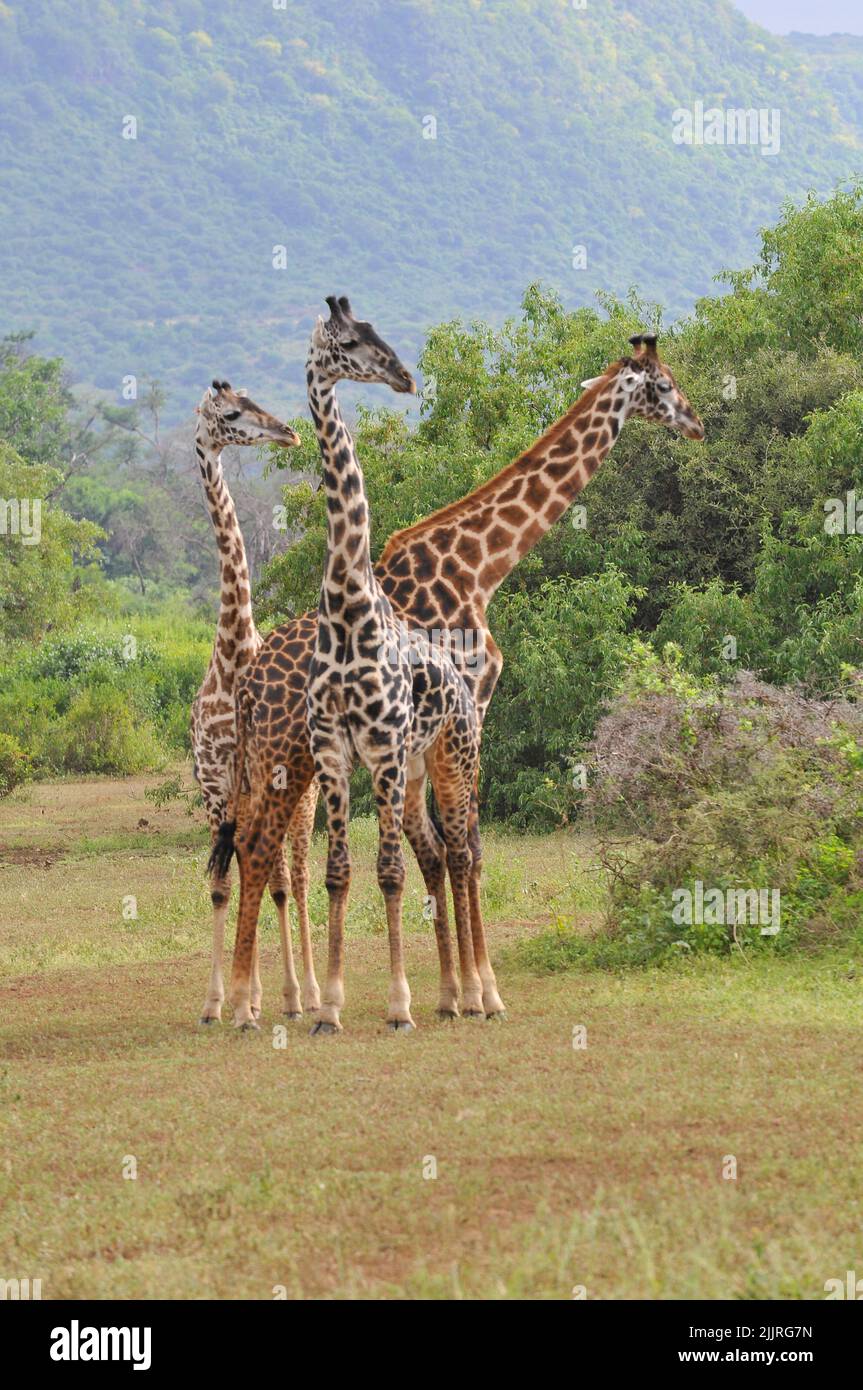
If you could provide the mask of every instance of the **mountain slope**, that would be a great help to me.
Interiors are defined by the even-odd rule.
[[[169,390],[169,414],[181,413],[213,372],[241,381],[268,402],[299,402],[307,327],[328,292],[346,292],[409,357],[429,323],[454,315],[498,318],[515,309],[526,283],[541,277],[577,304],[602,287],[624,295],[632,283],[676,313],[687,310],[721,265],[745,263],[785,197],[828,187],[862,165],[859,54],[842,50],[840,97],[831,96],[832,68],[823,46],[774,38],[746,21],[726,0],[667,0],[658,8],[626,0],[592,0],[580,11],[568,0],[288,0],[283,10],[242,0],[1,0],[0,10],[0,119],[3,171],[0,235],[0,319],[11,328],[38,327],[40,349],[63,353],[79,378],[116,393],[125,375],[160,377]],[[771,159],[753,147],[687,148],[672,140],[672,111],[693,104],[780,108],[782,151]],[[121,138],[127,116],[137,120],[137,139]],[[573,267],[573,247],[584,245],[586,268]],[[285,246],[285,269],[272,265],[275,246]],[[437,121],[436,139],[423,138],[426,117]]]

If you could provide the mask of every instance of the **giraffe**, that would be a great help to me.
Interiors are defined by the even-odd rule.
[[[300,444],[299,434],[254,403],[243,390],[234,391],[227,381],[214,381],[197,408],[195,448],[205,498],[218,543],[220,568],[220,600],[215,643],[207,672],[191,708],[191,736],[195,769],[213,839],[225,818],[230,793],[236,735],[234,695],[237,677],[263,644],[251,611],[250,578],[243,539],[234,504],[224,479],[220,452],[227,444],[248,446],[271,441],[288,448]],[[201,1020],[204,1025],[220,1021],[223,997],[222,962],[230,888],[229,874],[211,874],[211,897],[213,908],[213,953],[210,982]],[[285,972],[284,993],[286,1012],[300,1016],[299,988],[293,964],[286,896],[291,881],[282,850],[271,868],[270,887],[278,912]],[[293,851],[301,862],[297,881],[302,890],[317,797],[317,788],[313,782],[298,804],[290,825]],[[305,890],[298,908],[304,963],[304,998],[307,1009],[319,1006],[319,994],[312,958]],[[256,955],[253,965],[253,1007],[260,1010],[261,988]]]
[[[479,1009],[483,991],[473,960],[468,883],[472,861],[468,839],[469,809],[478,771],[479,725],[469,689],[448,655],[429,645],[406,645],[391,606],[374,575],[371,566],[369,516],[362,471],[337,403],[336,386],[341,379],[384,382],[400,393],[415,393],[413,378],[370,324],[356,319],[346,298],[328,297],[329,320],[319,319],[312,334],[307,365],[308,399],[321,451],[327,503],[327,549],[307,695],[311,751],[328,816],[329,962],[323,1002],[313,1033],[341,1032],[340,1013],[344,1003],[343,934],[350,869],[347,834],[350,774],[359,760],[371,773],[379,822],[378,882],[385,900],[390,949],[391,984],[386,1022],[394,1032],[414,1031],[402,944],[402,905],[405,871],[401,844],[407,777],[430,774],[440,810],[453,893],[463,981]],[[257,1028],[250,1006],[249,967],[254,951],[256,913],[249,932],[246,918],[239,920],[231,994],[237,1027]],[[242,820],[237,845],[241,864],[246,850]]]
[[[462,663],[462,675],[473,693],[481,725],[503,667],[503,658],[487,625],[487,603],[513,568],[555,524],[602,465],[629,416],[639,416],[700,442],[705,429],[658,352],[655,333],[630,338],[634,353],[611,363],[601,375],[582,382],[583,394],[537,441],[484,485],[391,537],[373,569],[395,612],[417,628],[450,630],[472,640],[476,659]],[[238,767],[246,769],[251,788],[248,830],[252,853],[240,858],[240,920],[246,932],[255,923],[270,864],[297,801],[314,778],[305,696],[317,629],[316,613],[308,613],[274,629],[238,683]],[[441,973],[439,1017],[452,1019],[460,1012],[446,916],[445,847],[425,808],[425,777],[421,772],[406,785],[404,827],[432,902]],[[478,802],[475,788],[471,804],[470,845],[474,864],[469,884],[474,961],[483,983],[483,1013],[498,1018],[503,1012],[486,946],[480,904],[481,852],[478,829]],[[273,768],[286,770],[285,790],[273,790]]]

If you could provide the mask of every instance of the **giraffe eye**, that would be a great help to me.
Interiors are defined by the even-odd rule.
[[[670,382],[663,380],[658,383],[658,388],[660,392],[667,393],[671,391],[672,387]]]
[[[230,422],[239,419],[241,414],[240,410],[236,410],[231,412],[224,415],[224,419]]]
[[[355,349],[358,345],[358,340],[350,340],[342,342],[342,346],[344,349],[349,351]]]

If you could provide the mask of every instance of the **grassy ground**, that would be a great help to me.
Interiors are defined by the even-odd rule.
[[[357,823],[344,1036],[312,1041],[304,1022],[277,1034],[280,978],[274,913],[268,906],[263,934],[264,1020],[259,1037],[195,1027],[207,980],[209,920],[202,831],[178,806],[155,811],[136,781],[40,784],[0,804],[0,1277],[42,1278],[44,1297],[274,1297],[491,1297],[570,1298],[577,1285],[590,1297],[823,1297],[824,1281],[863,1267],[860,1030],[863,972],[839,955],[804,961],[682,962],[676,969],[627,975],[531,975],[512,963],[511,945],[557,915],[589,926],[601,904],[588,843],[569,835],[535,838],[487,834],[486,893],[493,955],[510,1016],[506,1024],[437,1023],[435,953],[417,876],[411,875],[406,911],[417,1034],[398,1038],[386,1032],[387,952],[373,871],[373,826]],[[325,917],[320,842],[315,847],[313,921]],[[322,974],[325,939],[316,929],[316,956]],[[586,1048],[572,1047],[577,1027],[586,1027]]]

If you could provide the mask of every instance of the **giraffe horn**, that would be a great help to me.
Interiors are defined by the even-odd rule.
[[[634,336],[629,339],[630,343],[636,348],[642,350],[640,355],[647,357],[656,357],[657,353],[657,334],[653,333],[643,333]]]

